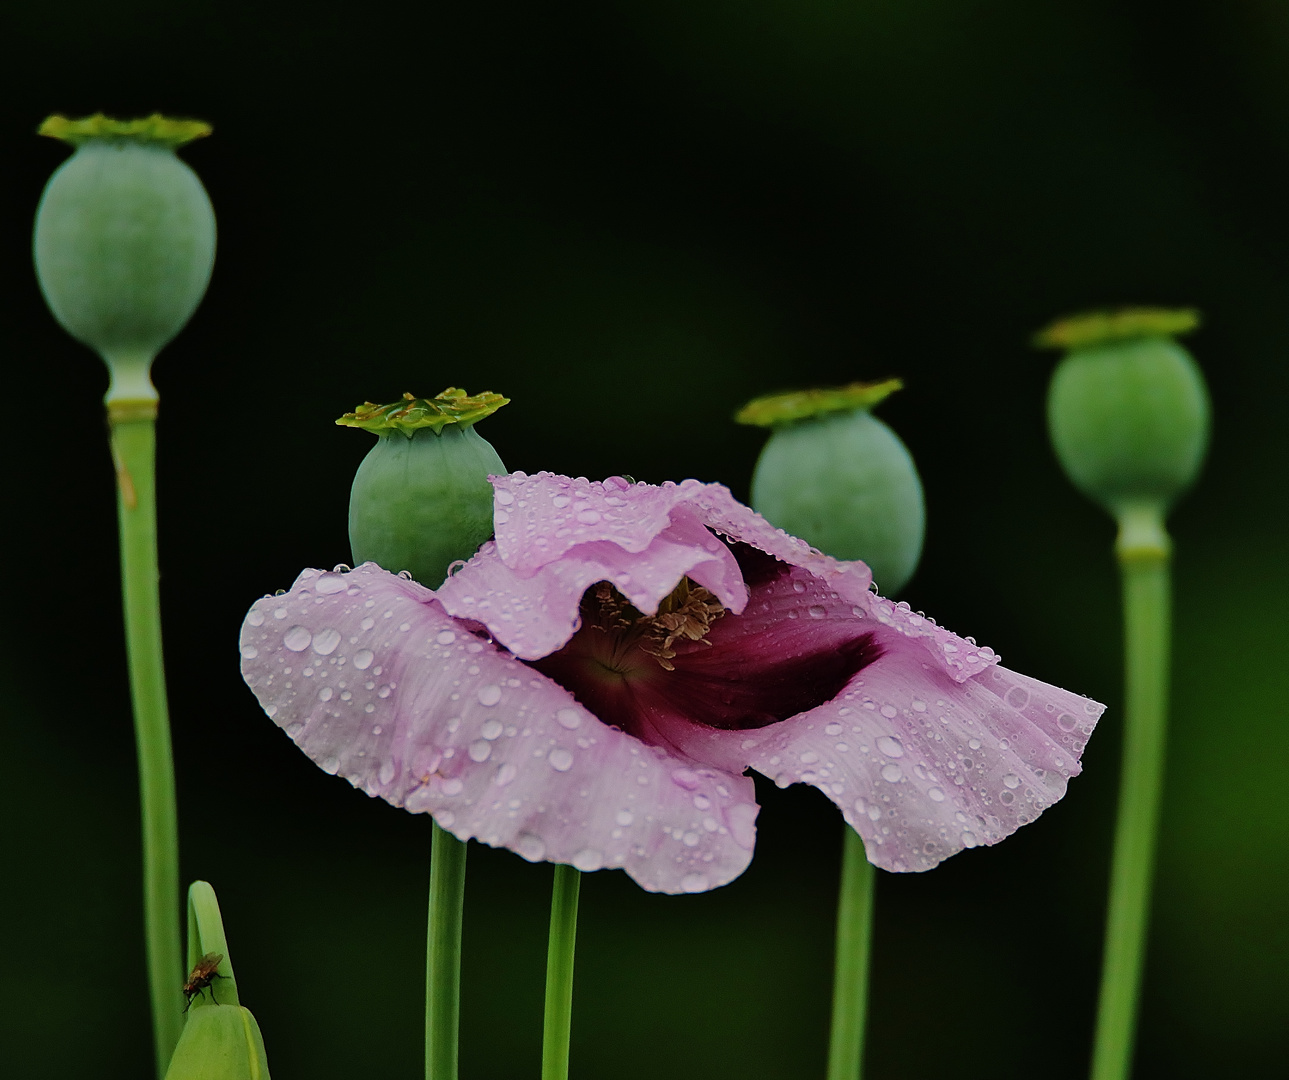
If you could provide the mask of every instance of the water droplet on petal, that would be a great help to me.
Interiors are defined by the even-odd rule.
[[[570,730],[575,729],[580,725],[580,713],[575,708],[562,708],[556,712],[556,718],[559,724],[565,728]]]
[[[927,793],[929,798],[935,802],[942,802],[945,798],[945,792],[938,786],[936,787],[931,787]]]
[[[341,640],[341,634],[333,628],[327,628],[315,635],[312,642],[314,652],[323,656],[331,654],[337,647]]]
[[[671,776],[672,781],[678,786],[686,790],[694,790],[700,785],[701,779],[694,771],[687,769],[678,769],[673,772]]]
[[[902,757],[904,753],[903,745],[899,739],[889,736],[881,736],[876,741],[876,746],[884,755],[894,758]]]
[[[324,702],[330,701],[333,695],[333,691],[331,687],[325,686],[318,691],[317,696],[318,700]]]
[[[260,627],[264,622],[264,615],[258,610],[253,610],[248,614],[246,622],[253,627]]]
[[[897,783],[902,777],[902,771],[899,766],[893,763],[889,763],[881,768],[881,775],[884,780],[891,783]]]
[[[522,857],[531,862],[541,861],[545,857],[546,849],[545,842],[539,837],[529,832],[521,832],[516,838],[513,849]]]
[[[580,851],[572,857],[572,865],[578,870],[584,872],[592,872],[601,868],[603,864],[603,855],[599,850],[587,848]]]
[[[590,509],[577,512],[576,518],[579,523],[590,525],[598,523],[601,519],[601,514],[597,511]]]
[[[241,653],[244,659],[255,659],[258,655],[258,649],[253,645],[247,645],[242,648]]]
[[[485,740],[481,739],[471,743],[468,749],[468,754],[471,759],[477,763],[481,763],[487,760],[491,753],[492,749],[491,743]]]
[[[338,758],[334,756],[326,757],[319,765],[322,769],[329,774],[334,775],[338,772],[340,766],[340,762]]]
[[[629,811],[623,810],[618,812],[615,819],[618,825],[622,827],[628,827],[634,822],[634,814]]]
[[[480,733],[483,739],[488,740],[495,740],[502,734],[503,728],[503,723],[495,718],[485,721],[481,728]]]
[[[807,587],[805,583],[799,580],[793,580],[793,588],[796,593],[801,594],[805,592]]]
[[[1002,781],[1007,788],[1014,789],[1020,786],[1020,779],[1017,775],[1009,773],[1002,777]]]
[[[961,835],[961,841],[966,848],[973,848],[978,845],[978,840],[974,833],[965,830]]]
[[[360,670],[365,670],[371,665],[374,659],[374,653],[368,649],[362,649],[353,655],[353,663],[354,667]]]
[[[697,893],[705,891],[709,886],[709,882],[707,876],[701,873],[694,872],[686,875],[682,878],[681,885],[682,889],[687,893]]]
[[[510,783],[514,779],[517,774],[517,767],[512,763],[507,762],[499,766],[494,776],[494,783],[498,786],[504,786]]]
[[[493,684],[489,684],[480,688],[477,693],[478,702],[485,706],[494,706],[501,700],[502,694],[500,686]]]
[[[889,718],[887,719],[894,718],[898,715],[898,710],[894,705],[886,704],[881,707],[880,711],[883,716]]]
[[[286,649],[295,652],[301,652],[307,648],[312,640],[312,634],[308,629],[299,625],[290,628],[283,637],[283,644]]]
[[[1058,726],[1067,731],[1071,731],[1077,726],[1077,720],[1073,715],[1067,714],[1061,714],[1057,720]]]
[[[453,643],[456,639],[456,634],[450,630],[442,630],[436,636],[436,640],[439,645],[448,645]]]
[[[813,605],[808,608],[808,613],[812,618],[821,619],[825,617],[827,613],[825,608],[819,605]]]
[[[314,584],[314,591],[321,595],[329,595],[341,592],[346,590],[347,584],[343,576],[339,574],[329,572],[319,575]]]
[[[454,796],[460,793],[463,789],[463,783],[458,777],[453,777],[444,780],[441,787],[442,793],[447,796]]]
[[[569,770],[572,766],[574,759],[573,754],[567,749],[560,747],[556,747],[549,752],[548,761],[552,768],[557,771],[564,772]]]

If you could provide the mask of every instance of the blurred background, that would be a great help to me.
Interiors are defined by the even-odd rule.
[[[1056,314],[1112,303],[1198,305],[1208,322],[1190,341],[1213,390],[1216,424],[1207,473],[1173,517],[1177,548],[1175,703],[1137,1077],[1286,1076],[1289,1006],[1289,565],[1289,423],[1289,10],[1271,0],[902,0],[663,0],[449,5],[45,0],[0,8],[0,360],[7,375],[3,557],[15,609],[0,622],[0,866],[0,1052],[11,1077],[144,1077],[151,1068],[139,898],[136,780],[118,594],[114,495],[102,413],[106,369],[47,314],[31,270],[30,221],[44,183],[68,150],[33,133],[47,113],[181,114],[211,120],[216,134],[182,152],[203,178],[219,215],[220,251],[206,303],[159,360],[161,557],[185,881],[202,876],[218,889],[244,999],[260,1020],[276,1077],[419,1076],[429,822],[369,798],[311,765],[259,710],[237,674],[236,634],[246,607],[308,567],[347,562],[347,487],[371,437],[331,422],[359,402],[461,386],[515,399],[481,429],[511,468],[723,481],[744,499],[763,434],[730,423],[735,407],[759,392],[899,374],[908,388],[880,408],[919,461],[929,505],[927,552],[905,597],[952,629],[997,648],[1009,666],[1111,703],[1066,799],[1002,846],[963,853],[932,873],[880,878],[868,1077],[1082,1078],[1092,1027],[1121,727],[1119,607],[1110,522],[1065,483],[1047,446],[1042,405],[1053,358],[1027,348],[1029,334]],[[579,1080],[822,1076],[841,820],[817,791],[763,785],[758,856],[737,883],[698,898],[648,896],[615,871],[584,879],[572,1070]],[[550,867],[472,845],[465,912],[462,1080],[537,1076]]]

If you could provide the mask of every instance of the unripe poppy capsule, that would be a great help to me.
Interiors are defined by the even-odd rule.
[[[1069,350],[1056,368],[1050,385],[1047,406],[1050,436],[1060,463],[1075,486],[1118,518],[1134,507],[1154,504],[1162,514],[1197,478],[1208,444],[1210,405],[1202,374],[1191,355],[1172,338],[1198,326],[1198,315],[1191,310],[1129,309],[1116,312],[1076,316],[1054,323],[1036,337],[1036,346]]]
[[[922,486],[910,453],[897,435],[869,411],[903,384],[894,379],[872,384],[856,383],[842,388],[773,395],[750,402],[735,416],[739,422],[774,428],[758,460],[752,480],[752,505],[771,522],[834,557],[866,561],[882,593],[896,594],[912,576],[920,557],[925,527],[925,510]]]
[[[74,337],[96,350],[106,361],[113,377],[107,401],[157,399],[148,371],[155,354],[183,328],[203,296],[212,271],[215,248],[215,219],[209,198],[194,171],[174,154],[177,147],[211,132],[208,124],[154,117],[121,122],[98,114],[78,121],[53,115],[41,127],[39,133],[67,141],[76,152],[53,173],[36,212],[33,249],[37,273],[47,304],[61,325]]]
[[[450,388],[433,399],[418,399],[407,393],[402,401],[384,407],[367,403],[336,421],[340,425],[363,428],[376,434],[379,440],[360,464],[352,486],[349,513],[349,532],[354,564],[371,561],[390,571],[407,570],[418,582],[435,589],[442,583],[452,562],[470,558],[493,533],[493,492],[487,476],[507,472],[493,447],[472,426],[510,400],[492,392],[468,397],[463,390]]]

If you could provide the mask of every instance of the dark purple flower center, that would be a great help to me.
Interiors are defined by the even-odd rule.
[[[733,730],[759,728],[819,706],[836,696],[856,673],[882,655],[873,635],[856,617],[798,618],[809,609],[790,567],[749,546],[738,544],[732,546],[752,595],[743,616],[725,611],[710,593],[685,578],[654,616],[644,616],[605,581],[587,590],[581,602],[582,625],[565,647],[532,665],[568,689],[599,718],[651,744],[671,743],[668,733],[676,722]]]

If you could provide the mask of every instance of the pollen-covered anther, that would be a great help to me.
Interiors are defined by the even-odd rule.
[[[673,645],[681,639],[711,645],[705,639],[712,623],[726,613],[725,609],[712,593],[685,577],[659,605],[658,612],[650,617],[641,613],[609,582],[599,582],[589,590],[588,599],[595,598],[589,625],[602,632],[619,635],[619,646],[632,646],[654,658],[664,670],[674,671],[672,661],[676,655]]]

